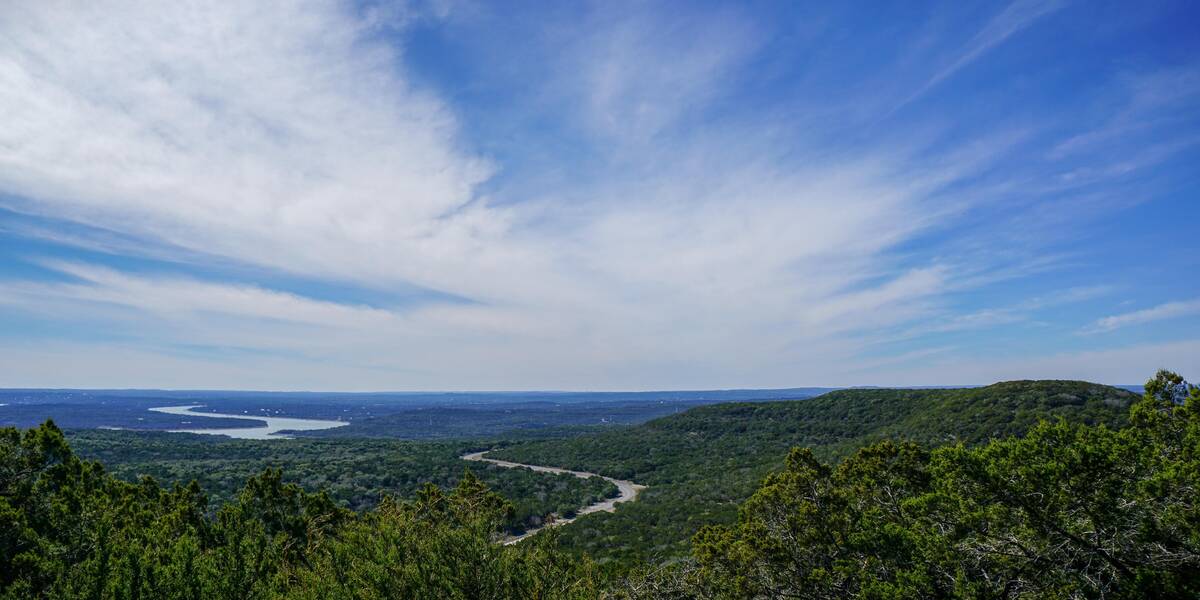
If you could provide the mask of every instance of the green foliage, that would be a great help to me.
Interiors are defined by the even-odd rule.
[[[384,501],[379,508],[345,530],[339,538],[321,547],[314,557],[312,566],[298,572],[296,581],[283,596],[296,599],[423,598],[595,598],[596,579],[588,561],[568,560],[553,549],[553,539],[539,537],[536,543],[515,547],[498,544],[492,533],[504,519],[507,503],[472,477],[466,477],[448,496],[432,485],[424,489],[415,502]]]
[[[742,507],[736,525],[708,527],[695,536],[694,554],[699,574],[690,584],[694,595],[737,598],[1193,598],[1200,594],[1200,511],[1195,496],[1200,477],[1200,391],[1165,371],[1147,386],[1147,396],[1131,409],[1133,426],[1120,430],[1060,421],[1039,423],[1027,434],[972,447],[961,443],[927,452],[917,445],[881,442],[868,446],[833,468],[818,461],[806,450],[793,450],[783,471],[770,477]]]
[[[1042,419],[1062,418],[1071,422],[1122,427],[1128,422],[1128,408],[1138,397],[1124,390],[1085,382],[1063,381],[1013,381],[975,389],[854,389],[837,391],[814,398],[793,401],[721,404],[701,407],[628,429],[566,439],[521,443],[493,452],[491,456],[531,464],[547,464],[598,473],[650,485],[637,502],[620,505],[615,514],[588,515],[561,533],[562,545],[579,554],[588,553],[618,572],[648,562],[668,561],[689,554],[688,540],[707,524],[735,522],[738,504],[750,497],[768,474],[781,468],[790,448],[807,447],[821,460],[838,460],[875,441],[890,439],[936,445],[961,441],[971,445],[1026,432]]]
[[[465,463],[458,458],[471,447],[460,442],[420,442],[376,439],[256,441],[181,434],[98,431],[72,432],[71,443],[81,456],[100,460],[115,475],[130,482],[147,475],[166,483],[197,481],[206,492],[214,509],[236,499],[246,481],[267,469],[281,469],[285,478],[310,492],[324,492],[339,505],[360,512],[374,507],[386,494],[410,499],[428,482],[446,488],[457,486]],[[617,493],[616,487],[600,478],[582,479],[569,475],[538,473],[525,469],[507,469],[484,463],[471,463],[481,481],[513,502],[513,516],[504,526],[514,534],[541,523],[548,514],[584,506]]]
[[[696,503],[675,505],[676,515],[628,510],[652,502],[625,503],[612,520],[643,518],[649,531],[696,530],[685,558],[639,564],[618,580],[610,578],[612,567],[560,548],[560,541],[580,530],[596,529],[596,514],[514,545],[501,544],[517,508],[470,471],[461,472],[451,489],[423,483],[404,499],[386,494],[370,509],[351,512],[326,491],[309,492],[276,467],[262,470],[216,507],[196,482],[165,487],[147,476],[128,482],[75,455],[53,422],[31,430],[0,429],[0,599],[34,598],[147,599],[617,598],[673,598],[1195,598],[1200,591],[1200,389],[1162,371],[1146,387],[1146,395],[1125,411],[1125,396],[1092,384],[1020,382],[976,390],[864,390],[806,402],[712,407],[650,424],[642,455],[601,445],[597,460],[629,471],[670,495],[699,489],[707,476],[720,491]],[[706,501],[738,491],[759,468],[765,473],[739,503],[727,500],[718,512],[703,512]],[[794,447],[776,464],[779,446],[799,438],[824,442],[811,448]],[[549,448],[545,443],[511,448],[513,454]]]
[[[596,579],[589,562],[566,558],[554,550],[552,535],[518,546],[501,545],[502,529],[513,517],[514,506],[467,470],[449,494],[432,484],[424,485],[410,502],[385,496],[378,508],[360,516],[336,504],[325,492],[311,493],[284,481],[282,471],[271,468],[248,480],[242,490],[210,518],[207,501],[196,483],[165,489],[150,477],[131,484],[107,474],[99,463],[80,460],[69,448],[62,433],[50,422],[22,434],[11,427],[0,431],[0,598],[193,599],[318,598],[595,598]]]
[[[810,451],[797,449],[790,453],[784,470],[768,478],[761,489],[742,506],[737,527],[706,526],[695,538],[695,553],[707,586],[723,595],[738,597],[839,597],[851,592],[867,597],[923,597],[930,594],[935,564],[925,560],[929,542],[921,528],[910,527],[919,510],[911,500],[929,489],[928,454],[913,443],[898,445],[887,441],[866,447],[833,469],[815,459]]]

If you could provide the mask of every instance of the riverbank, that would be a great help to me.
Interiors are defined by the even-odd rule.
[[[590,472],[576,471],[561,468],[519,463],[484,457],[488,450],[462,455],[461,459],[467,461],[485,462],[505,468],[526,468],[538,472],[558,474],[569,474],[581,478],[599,477],[615,485],[619,492],[617,497],[603,500],[580,509],[573,518],[558,518],[539,527],[533,528],[518,536],[511,536],[504,540],[504,544],[514,544],[546,528],[559,526],[571,523],[581,516],[598,512],[614,512],[617,504],[635,500],[641,491],[646,490],[647,486],[624,480],[620,480]]]

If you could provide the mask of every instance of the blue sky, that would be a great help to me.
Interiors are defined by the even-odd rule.
[[[0,387],[133,387],[362,390],[642,389],[987,383],[1014,378],[1075,378],[1138,384],[1163,366],[1200,379],[1200,38],[1193,34],[1200,10],[1191,2],[706,3],[352,2],[310,0],[186,5],[11,3],[0,9],[0,331]]]

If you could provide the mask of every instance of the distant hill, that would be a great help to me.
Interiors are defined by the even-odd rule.
[[[1023,433],[1042,419],[1065,419],[1072,422],[1124,427],[1129,406],[1138,396],[1128,390],[1080,381],[1011,381],[978,388],[942,389],[845,389],[804,400],[717,404],[699,407],[633,427],[567,439],[527,442],[494,451],[493,456],[526,463],[562,466],[635,481],[651,486],[638,502],[622,505],[615,514],[589,515],[560,533],[563,545],[604,560],[628,561],[666,559],[686,553],[688,539],[705,523],[733,521],[739,503],[751,495],[766,474],[781,467],[788,448],[799,446],[810,447],[822,459],[838,459],[871,442],[884,438],[908,439],[936,445],[958,441],[971,444]]]

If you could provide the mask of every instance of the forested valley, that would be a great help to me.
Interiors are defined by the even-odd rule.
[[[428,482],[446,489],[456,486],[463,475],[465,463],[458,457],[477,446],[478,442],[421,442],[379,439],[328,440],[303,438],[283,441],[236,440],[216,436],[154,432],[119,432],[91,430],[71,432],[70,445],[79,455],[100,461],[112,475],[133,483],[145,475],[167,484],[197,482],[214,508],[235,500],[248,479],[270,468],[281,470],[285,480],[311,492],[324,492],[341,507],[360,512],[376,507],[387,495],[410,498]],[[615,486],[599,478],[582,479],[567,475],[550,475],[522,469],[505,469],[477,461],[469,466],[482,482],[511,501],[514,510],[503,526],[510,533],[519,534],[529,527],[540,525],[548,514],[570,515],[577,508],[617,494]]]
[[[26,431],[0,429],[0,598],[1195,598],[1200,592],[1200,390],[1170,372],[1159,372],[1139,397],[1119,389],[1081,382],[1012,382],[968,390],[846,390],[793,402],[737,403],[700,407],[638,426],[554,440],[416,444],[337,440],[292,440],[277,446],[142,435],[140,445],[123,446],[106,433],[64,435],[52,422]],[[649,485],[641,499],[510,545],[499,543],[522,519],[610,493],[604,480],[565,479],[456,461],[458,452],[487,445],[497,458],[590,471]]]

